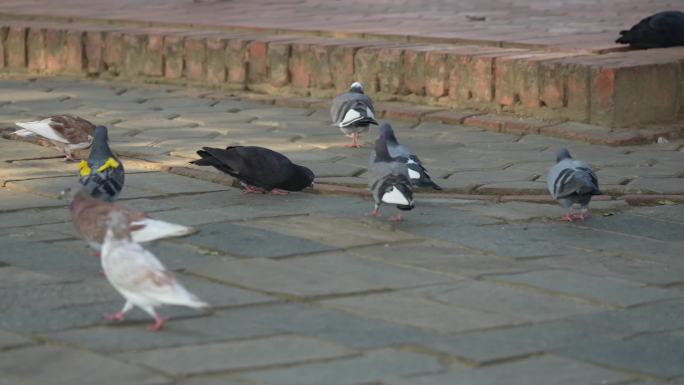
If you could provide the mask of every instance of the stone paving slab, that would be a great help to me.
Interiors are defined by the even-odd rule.
[[[678,381],[682,378],[675,360],[684,352],[679,342],[684,332],[681,246],[682,206],[664,196],[652,202],[657,206],[632,207],[627,200],[600,198],[591,204],[594,217],[582,223],[558,223],[555,219],[564,210],[541,195],[522,197],[516,189],[505,192],[506,197],[487,196],[416,193],[416,207],[403,223],[389,223],[385,218],[395,210],[384,206],[382,218],[368,218],[372,199],[356,190],[314,190],[282,196],[242,193],[217,172],[187,165],[202,145],[222,146],[234,141],[249,144],[268,144],[328,176],[366,169],[369,146],[361,150],[341,148],[345,138],[326,122],[326,114],[306,108],[292,109],[229,97],[207,103],[201,91],[169,86],[113,85],[97,80],[42,79],[0,82],[27,103],[58,91],[83,104],[83,111],[115,111],[121,122],[158,119],[160,113],[185,114],[201,135],[223,126],[227,131],[214,138],[198,137],[179,128],[113,128],[112,147],[121,154],[129,172],[120,204],[148,213],[157,218],[195,227],[197,233],[145,245],[193,292],[214,306],[208,312],[167,306],[159,312],[171,318],[161,333],[148,333],[149,316],[136,309],[121,324],[103,321],[100,315],[120,309],[124,300],[100,275],[100,262],[85,243],[76,237],[64,201],[55,200],[56,193],[74,182],[75,176],[55,149],[0,138],[0,177],[11,180],[0,188],[0,377],[11,384],[44,383],[259,384],[439,384],[443,383],[522,384],[647,384],[645,378]],[[503,180],[507,176],[541,175],[536,181],[516,180],[507,183],[540,183],[553,158],[553,147],[567,143],[602,170],[616,169],[610,178],[651,170],[657,178],[681,179],[670,174],[681,154],[681,143],[616,149],[530,135],[497,134],[459,126],[397,123],[399,139],[415,147],[432,173],[450,179],[466,173],[490,174]],[[288,141],[296,135],[317,140],[325,149]],[[61,358],[40,372],[23,368],[51,360]],[[102,370],[84,372],[84,363]],[[365,185],[365,175],[350,178]]]

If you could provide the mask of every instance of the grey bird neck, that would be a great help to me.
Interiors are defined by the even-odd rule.
[[[376,157],[375,162],[391,162],[392,160],[387,147],[387,143],[384,138],[380,137],[375,143],[375,149]]]
[[[96,159],[103,158],[110,156],[111,152],[110,148],[108,144],[108,135],[107,128],[103,126],[97,126],[95,132],[95,137],[93,141],[93,147],[91,151],[91,157]]]
[[[394,144],[398,144],[398,142],[396,138],[393,130],[390,124],[388,123],[383,123],[380,127],[380,137],[382,138],[388,143]]]
[[[556,161],[557,163],[562,161],[563,160],[568,159],[572,159],[572,158],[569,152],[566,148],[559,148],[556,152]]]

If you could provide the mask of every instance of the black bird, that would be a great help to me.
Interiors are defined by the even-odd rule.
[[[308,168],[294,164],[285,156],[267,148],[252,146],[229,146],[224,149],[205,147],[196,153],[202,158],[189,162],[201,166],[211,166],[236,178],[245,188],[244,193],[258,193],[270,192],[275,195],[285,195],[289,191],[299,191],[307,187],[312,186],[315,178],[314,173]]]
[[[645,18],[635,25],[629,30],[620,31],[621,37],[616,40],[616,43],[628,44],[632,47],[645,49],[652,48],[663,48],[684,45],[684,13],[679,11],[664,11]]]

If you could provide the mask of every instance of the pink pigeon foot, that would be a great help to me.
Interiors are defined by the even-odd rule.
[[[399,222],[404,220],[402,213],[399,213],[395,216],[393,216],[389,218],[389,221],[394,222]]]
[[[102,317],[106,320],[109,321],[123,321],[124,319],[124,313],[120,311],[121,312],[118,312],[110,314],[106,314]]]
[[[379,209],[375,209],[373,210],[369,213],[368,214],[369,216],[376,217],[380,217],[381,215],[379,211]]]
[[[345,147],[350,148],[360,148],[361,146],[358,142],[358,134],[355,133],[350,135],[351,139],[352,137],[352,143],[350,144],[346,144]]]
[[[284,190],[277,189],[273,189],[272,191],[271,189],[271,195],[289,195],[289,192]]]
[[[572,217],[575,219],[578,219],[582,221],[584,221],[590,217],[590,215],[586,212],[582,212],[582,213],[576,214]]]
[[[571,222],[573,221],[573,217],[570,213],[566,213],[565,215],[560,218],[560,221],[566,221]]]
[[[155,323],[152,325],[148,326],[148,330],[154,332],[158,331],[164,326],[166,319],[157,315],[155,317]]]
[[[243,191],[244,194],[253,193],[263,193],[263,189],[253,186],[249,185],[245,185],[245,189]]]

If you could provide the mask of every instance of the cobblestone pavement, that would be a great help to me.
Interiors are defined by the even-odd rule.
[[[412,1],[378,0],[335,1],[317,0],[281,0],[277,2],[248,0],[148,0],[143,3],[136,0],[99,1],[89,0],[34,0],[6,1],[0,2],[0,13],[14,15],[62,16],[70,18],[169,23],[199,26],[223,26],[256,28],[262,30],[303,31],[341,35],[373,36],[378,35],[473,41],[487,41],[505,45],[518,44],[533,46],[554,46],[558,48],[612,48],[620,30],[628,28],[643,18],[658,11],[680,9],[682,3],[672,0],[658,0],[642,1],[635,0],[605,1],[568,0],[560,1],[536,0],[463,0],[456,2],[449,0],[430,0]]]
[[[122,155],[128,174],[120,203],[162,219],[196,227],[196,234],[157,242],[149,246],[196,295],[214,305],[209,313],[167,307],[161,311],[172,318],[163,331],[154,334],[144,329],[149,317],[137,310],[122,324],[103,322],[101,314],[120,308],[122,299],[99,274],[99,262],[72,230],[65,205],[55,194],[74,181],[76,164],[63,162],[56,149],[0,138],[0,228],[0,384],[184,384],[301,385],[574,384],[681,384],[684,378],[684,320],[683,207],[663,199],[662,205],[633,207],[620,198],[595,202],[595,216],[587,222],[567,224],[554,221],[563,211],[558,205],[461,199],[453,194],[421,195],[405,223],[393,224],[364,216],[371,208],[370,198],[359,195],[295,193],[288,196],[244,195],[216,172],[190,168],[187,163],[200,145],[257,144],[276,149],[309,166],[327,183],[362,184],[369,145],[360,151],[341,147],[347,140],[328,123],[327,111],[284,108],[200,90],[47,78],[28,80],[0,80],[0,118],[2,126],[54,113],[75,113],[111,126],[112,147]],[[453,126],[421,124],[414,128],[396,121],[398,138],[410,143],[447,188],[492,192],[504,187],[508,193],[542,192],[544,171],[552,164],[554,147],[562,143],[597,167],[607,191],[682,193],[682,142],[615,149],[541,137],[494,134]]]

